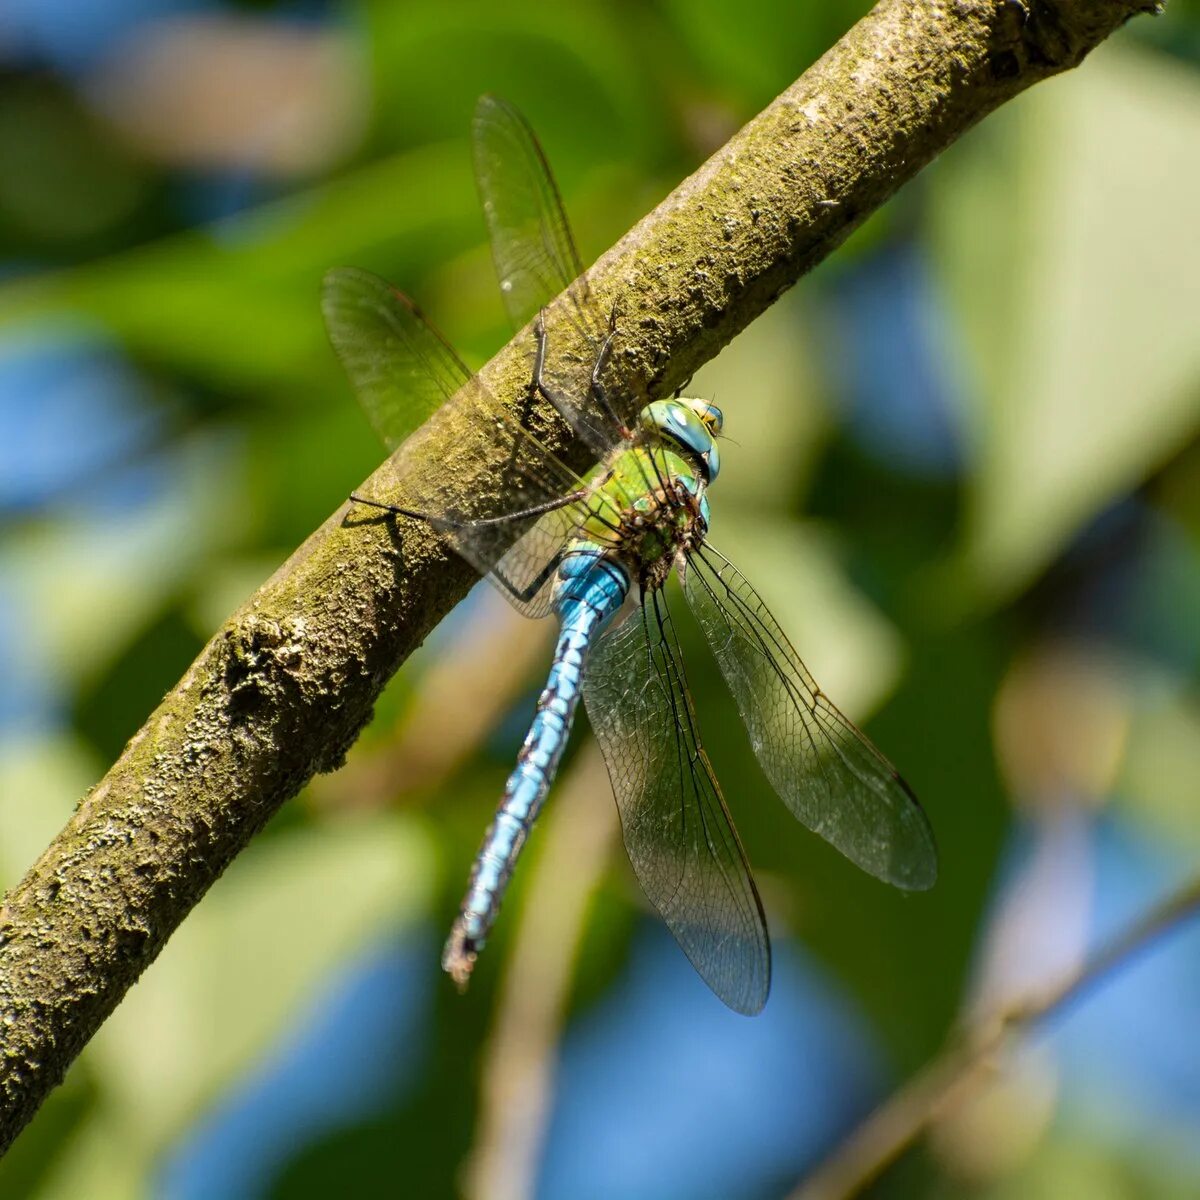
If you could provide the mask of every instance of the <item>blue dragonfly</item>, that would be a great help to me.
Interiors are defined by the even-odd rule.
[[[529,731],[472,869],[466,894],[443,953],[442,967],[464,988],[496,919],[506,885],[551,786],[581,695],[610,773],[628,857],[647,896],[705,982],[732,1010],[753,1015],[765,1004],[770,984],[770,948],[761,899],[701,739],[667,596],[667,581],[675,575],[742,715],[754,751],[768,780],[794,816],[869,873],[902,889],[926,889],[936,880],[937,856],[930,825],[915,797],[891,765],[825,696],[752,586],[709,541],[709,490],[719,475],[722,413],[703,399],[676,397],[642,405],[609,382],[618,323],[594,304],[546,158],[526,120],[509,103],[487,95],[478,104],[471,133],[474,163],[504,303],[518,330],[532,321],[530,402],[541,400],[585,448],[592,469],[578,474],[496,401],[406,297],[377,276],[345,267],[328,273],[321,302],[331,341],[375,427],[392,450],[447,400],[467,410],[494,467],[489,495],[455,499],[453,463],[428,464],[400,480],[404,505],[360,495],[351,499],[430,526],[529,617],[558,616],[559,631],[549,675]],[[590,350],[584,356],[552,354],[541,313],[551,304],[560,304]]]

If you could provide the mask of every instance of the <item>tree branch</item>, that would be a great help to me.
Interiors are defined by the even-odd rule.
[[[219,631],[0,909],[0,1150],[7,1147],[121,997],[237,852],[315,772],[335,770],[367,719],[382,685],[471,585],[473,573],[426,531],[406,524],[401,545],[394,524],[349,518],[345,507],[332,515]],[[1141,0],[886,0],[601,259],[588,275],[601,304],[621,303],[619,370],[635,395],[663,391],[689,376],[938,153],[986,114],[1033,83],[1074,65],[1131,15],[1155,7]],[[402,497],[404,472],[432,462],[483,503],[496,499],[487,437],[451,403],[420,431],[371,484],[376,494]],[[494,395],[509,405],[524,391],[530,344],[523,335],[504,348],[483,372]],[[573,329],[552,311],[548,323],[551,345],[571,350]]]

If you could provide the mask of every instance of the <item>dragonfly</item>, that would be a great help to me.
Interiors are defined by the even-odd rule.
[[[930,823],[911,790],[888,761],[824,694],[751,584],[709,541],[709,492],[719,476],[723,413],[705,399],[678,396],[642,403],[610,379],[619,321],[593,299],[548,162],[528,122],[510,102],[487,95],[478,102],[471,130],[474,167],[504,303],[516,329],[530,328],[530,401],[539,403],[592,466],[579,473],[495,399],[406,296],[375,275],[353,268],[335,268],[323,281],[322,306],[330,339],[371,422],[392,450],[439,407],[453,398],[480,432],[492,462],[490,494],[463,499],[450,463],[431,464],[402,478],[404,504],[355,493],[351,499],[390,513],[395,520],[425,522],[530,618],[557,616],[559,628],[551,665],[529,729],[477,857],[442,957],[442,967],[464,989],[498,916],[505,889],[555,776],[581,697],[603,754],[621,820],[625,849],[641,887],[704,982],[730,1008],[745,1015],[760,1012],[770,991],[771,953],[764,910],[744,849],[703,746],[666,584],[674,575],[732,693],[758,762],[776,793],[796,818],[873,876],[907,891],[929,888],[937,876],[937,855]],[[543,313],[556,305],[579,333],[587,354],[554,355]]]

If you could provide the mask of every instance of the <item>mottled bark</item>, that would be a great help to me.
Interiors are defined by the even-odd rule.
[[[0,1150],[9,1144],[183,918],[247,841],[315,772],[335,769],[364,724],[384,683],[471,585],[472,572],[420,527],[363,521],[342,509],[332,515],[219,631],[0,909]],[[602,304],[620,300],[621,332],[618,366],[627,385],[639,393],[670,389],[713,355],[930,160],[991,110],[1042,78],[1072,67],[1131,15],[1155,6],[1135,0],[885,0],[601,259],[588,274]],[[491,481],[485,444],[452,404],[414,438],[373,484],[376,493],[402,495],[405,467],[436,461],[467,493],[487,500]],[[519,336],[495,357],[484,373],[499,403],[511,403],[524,389],[529,363],[529,338]],[[574,333],[551,314],[550,344],[569,348]]]

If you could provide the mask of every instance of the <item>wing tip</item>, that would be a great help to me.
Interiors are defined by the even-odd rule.
[[[510,117],[515,117],[523,124],[527,124],[523,115],[513,102],[495,92],[488,91],[481,94],[476,101],[474,112],[474,121],[485,120],[492,114],[498,113]]]
[[[362,268],[351,266],[336,266],[325,271],[320,280],[320,302],[323,315],[328,319],[356,293],[361,297],[364,291],[382,284],[389,287],[383,279]]]
[[[898,888],[906,892],[920,893],[930,891],[937,883],[939,872],[938,862],[934,859],[921,873],[910,873],[901,878],[895,878],[888,881]]]
[[[931,826],[923,810],[919,810],[923,819],[923,844],[919,852],[914,853],[911,846],[906,848],[904,853],[888,863],[889,871],[881,876],[885,881],[906,892],[925,892],[931,890],[937,883],[940,867],[938,849]]]
[[[760,995],[756,995],[743,1002],[716,993],[719,999],[732,1011],[742,1016],[751,1017],[758,1016],[765,1007],[769,994],[769,984]]]

